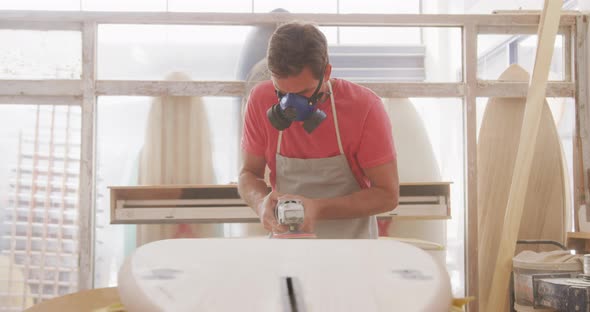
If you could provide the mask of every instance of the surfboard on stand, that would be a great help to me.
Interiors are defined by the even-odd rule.
[[[407,244],[388,240],[276,240],[254,239],[177,239],[158,241],[142,246],[127,258],[118,276],[119,298],[129,312],[174,311],[249,311],[264,312],[289,311],[321,312],[367,311],[422,311],[427,312],[448,311],[451,303],[451,294],[449,277],[445,270],[430,256],[422,250]]]

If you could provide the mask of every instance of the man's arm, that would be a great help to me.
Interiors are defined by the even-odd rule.
[[[319,220],[334,219],[355,218],[364,217],[390,211],[397,207],[399,196],[399,183],[396,160],[395,159],[390,162],[364,170],[366,175],[371,182],[371,187],[345,196],[322,199],[307,199],[311,205],[315,219]]]
[[[266,162],[264,158],[244,151],[244,162],[238,180],[238,191],[240,195],[259,217],[264,228],[270,231],[278,233],[285,232],[288,228],[283,225],[279,225],[275,217],[275,209],[278,200],[279,194],[273,191],[269,193],[267,184],[264,180],[264,173],[266,166]]]
[[[265,158],[243,151],[244,160],[238,179],[238,191],[240,195],[253,210],[260,216],[259,207],[268,193],[268,187],[264,179],[264,172],[266,164]]]

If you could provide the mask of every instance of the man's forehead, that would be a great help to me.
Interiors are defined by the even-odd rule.
[[[280,78],[271,76],[271,80],[275,88],[279,91],[283,93],[296,93],[294,94],[305,93],[314,90],[317,86],[318,80],[298,80],[291,78]]]

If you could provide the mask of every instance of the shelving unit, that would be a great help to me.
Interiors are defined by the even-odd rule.
[[[255,223],[260,222],[258,217],[239,196],[236,184],[230,185],[172,185],[150,186],[124,186],[110,187],[111,199],[111,224],[176,223],[226,223],[230,222],[247,223]],[[451,214],[450,201],[450,182],[438,182],[434,183],[409,183],[400,185],[400,196],[398,209],[378,215],[378,219],[431,220],[444,220],[450,218]]]

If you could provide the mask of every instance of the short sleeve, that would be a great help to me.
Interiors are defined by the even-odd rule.
[[[242,135],[241,144],[242,149],[247,152],[255,155],[263,157],[266,149],[266,135],[262,119],[265,115],[258,104],[261,101],[257,101],[259,92],[257,92],[258,88],[254,87],[252,90],[247,102],[245,112]]]
[[[357,154],[357,159],[361,168],[365,169],[388,163],[396,158],[396,153],[392,133],[391,122],[384,108],[383,104],[378,97],[371,107],[364,122],[361,135],[359,147]]]

